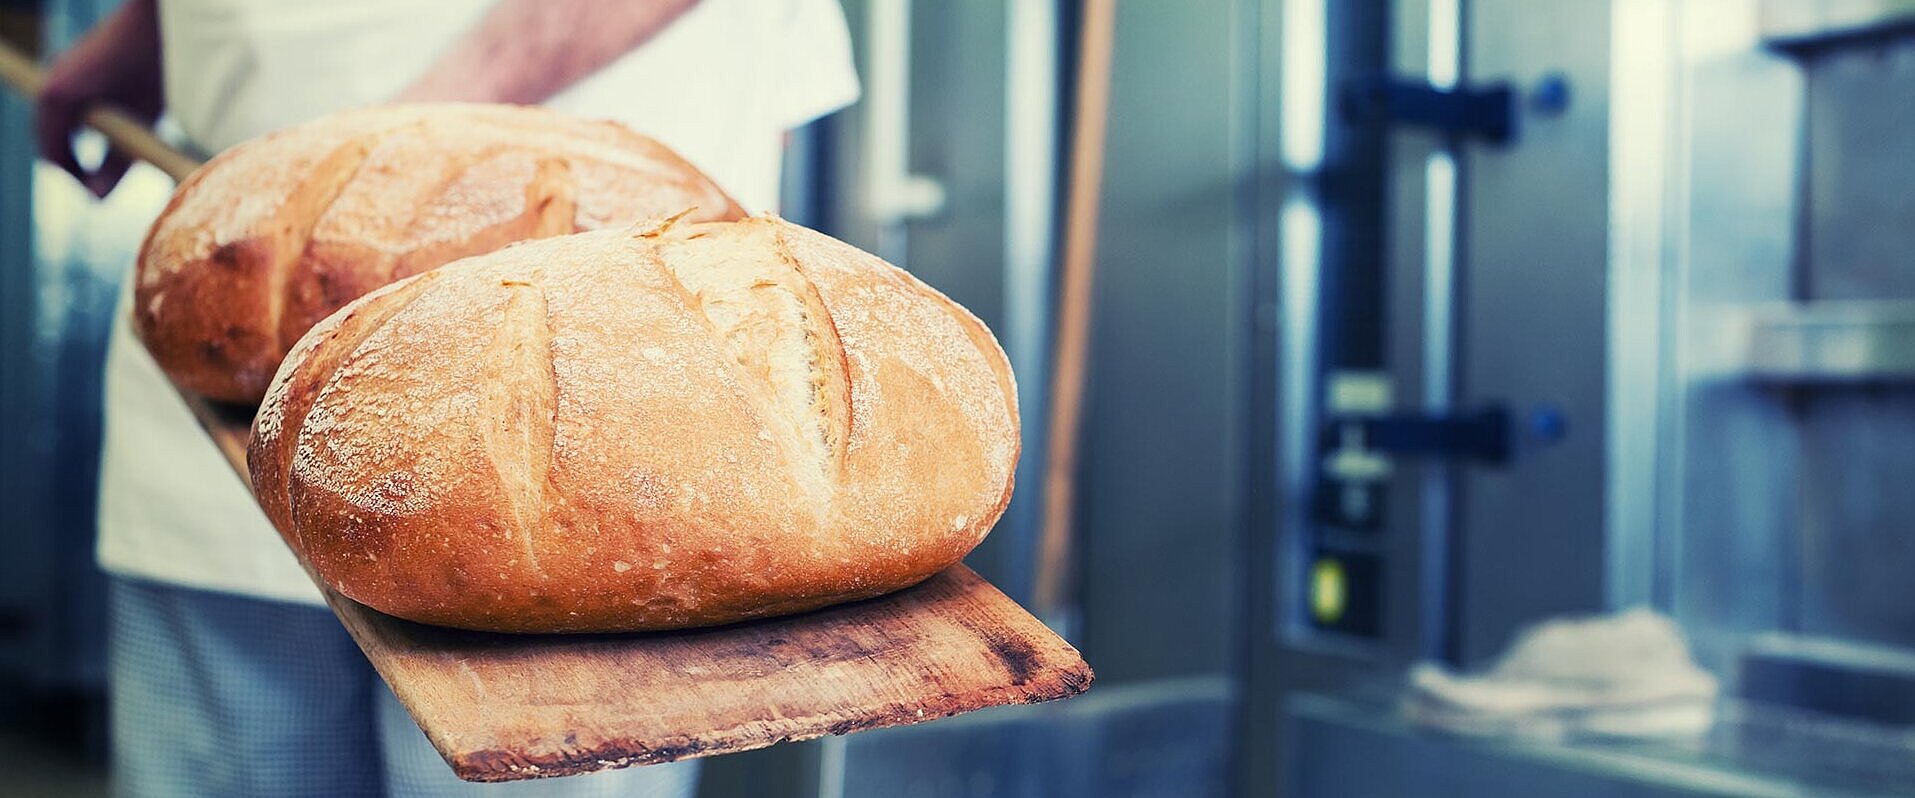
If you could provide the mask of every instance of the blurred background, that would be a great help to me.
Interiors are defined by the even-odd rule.
[[[701,794],[775,796],[1867,795],[1915,791],[1915,268],[1915,8],[1906,0],[1214,0],[1174,4],[1125,0],[1118,7],[1069,606],[1053,617],[1099,673],[1085,697],[709,760]],[[969,564],[1024,602],[1036,582],[1045,422],[1081,6],[1071,0],[844,0],[866,93],[858,105],[803,129],[790,143],[784,214],[899,262],[977,313],[999,334],[1019,373],[1026,439],[1016,501]],[[104,794],[103,592],[91,551],[106,319],[144,222],[116,218],[172,190],[164,176],[142,168],[105,204],[33,156],[29,105],[0,98],[0,467],[7,506],[0,551],[0,794]],[[57,52],[113,5],[107,0],[6,0],[0,35],[44,55]],[[1521,638],[1537,622],[1608,614],[1610,619]]]

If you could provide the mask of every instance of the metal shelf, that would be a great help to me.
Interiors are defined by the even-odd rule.
[[[1718,701],[1713,728],[1703,735],[1657,739],[1628,739],[1590,735],[1548,736],[1470,736],[1437,729],[1409,720],[1398,703],[1372,695],[1303,693],[1289,699],[1285,713],[1298,729],[1304,752],[1298,758],[1300,795],[1399,794],[1441,794],[1486,794],[1592,796],[1615,795],[1758,798],[1911,795],[1915,787],[1915,737],[1907,728],[1733,699]]]
[[[1760,26],[1764,47],[1796,58],[1811,58],[1825,53],[1861,46],[1867,46],[1904,37],[1915,31],[1915,3],[1910,0],[1849,0],[1837,3],[1790,0],[1766,0],[1762,4]]]
[[[1883,301],[1822,301],[1750,307],[1739,319],[1747,325],[1736,369],[1751,380],[1792,384],[1915,383],[1915,301],[1891,300]]]

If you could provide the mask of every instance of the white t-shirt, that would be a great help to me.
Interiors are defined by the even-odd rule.
[[[750,210],[775,208],[784,132],[854,101],[859,93],[844,18],[835,0],[702,0],[647,43],[550,100],[547,106],[591,117],[616,119],[660,140],[711,175]],[[160,0],[168,111],[197,146],[210,152],[332,111],[387,100],[412,82],[484,15],[494,0]],[[319,594],[131,331],[124,292],[107,354],[98,556],[102,567],[115,574],[272,599],[319,603]]]

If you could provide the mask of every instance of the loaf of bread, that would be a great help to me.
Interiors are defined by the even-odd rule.
[[[139,256],[134,309],[134,328],[158,362],[182,387],[218,400],[257,402],[286,351],[305,331],[339,307],[379,286],[465,256],[491,251],[511,242],[629,223],[695,206],[694,219],[741,219],[740,208],[708,178],[662,145],[614,123],[579,119],[536,108],[490,105],[435,104],[381,107],[344,112],[248,142],[219,155],[184,182],[152,228]]]
[[[509,632],[649,630],[720,624],[873,596],[909,586],[955,563],[979,543],[1009,502],[1019,443],[1015,389],[1007,361],[988,329],[964,309],[901,270],[833,238],[771,218],[731,222],[662,221],[518,244],[404,280],[348,305],[306,334],[280,368],[255,423],[249,459],[256,495],[277,527],[325,581],[346,596],[391,615],[431,624]]]

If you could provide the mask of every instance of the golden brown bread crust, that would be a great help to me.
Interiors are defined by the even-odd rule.
[[[306,330],[341,306],[379,286],[465,256],[488,252],[511,242],[625,224],[695,206],[695,219],[738,219],[744,211],[708,178],[663,146],[612,122],[583,120],[536,108],[492,105],[431,104],[377,107],[340,113],[242,144],[218,156],[184,182],[151,230],[139,258],[134,309],[135,330],[164,369],[186,389],[224,401],[257,402],[284,354]]]
[[[1007,361],[988,330],[967,311],[904,272],[835,239],[768,217],[721,223],[660,222],[523,243],[422,274],[352,303],[311,331],[285,361],[258,415],[249,459],[256,493],[281,531],[329,585],[376,610],[424,623],[510,632],[646,630],[721,624],[877,595],[916,583],[958,561],[981,540],[1008,504],[1019,443],[1015,389]]]

